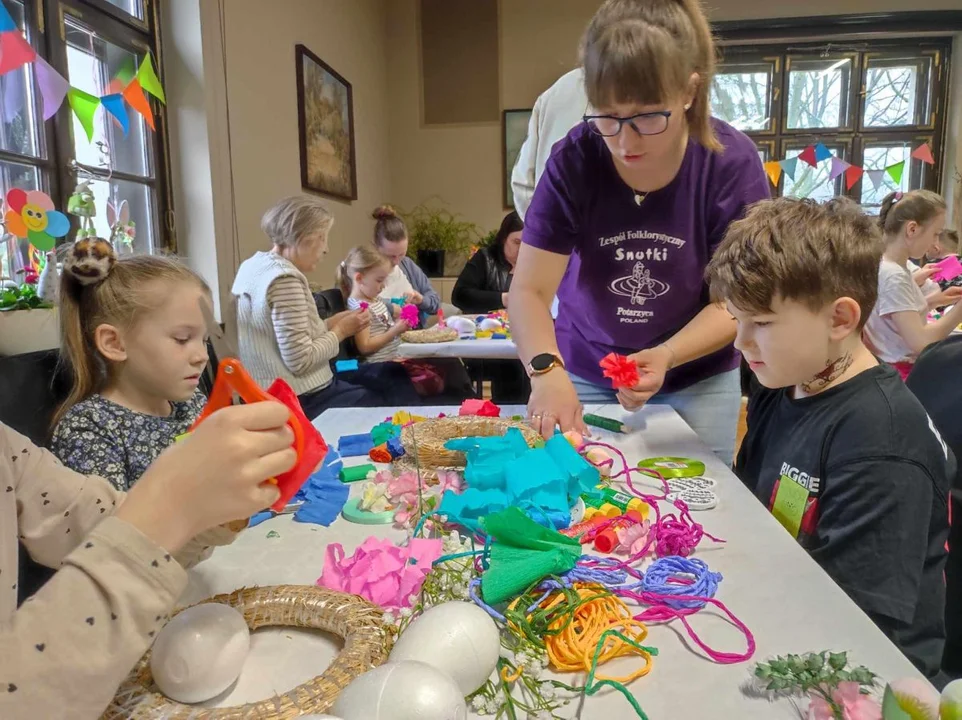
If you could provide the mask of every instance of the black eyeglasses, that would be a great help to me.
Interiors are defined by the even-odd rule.
[[[605,137],[613,137],[619,135],[626,122],[637,134],[644,136],[657,135],[663,133],[667,130],[671,111],[655,111],[657,112],[642,113],[624,118],[607,115],[583,115],[583,120],[595,134]]]

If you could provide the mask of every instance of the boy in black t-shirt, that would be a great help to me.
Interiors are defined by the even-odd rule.
[[[840,198],[823,205],[785,198],[756,204],[743,220],[733,223],[706,271],[714,297],[726,303],[739,325],[735,343],[755,375],[748,410],[748,430],[736,462],[735,472],[829,575],[927,677],[936,679],[944,646],[944,547],[948,532],[947,497],[951,457],[928,416],[891,367],[879,364],[861,341],[861,330],[875,303],[882,243],[878,227],[853,202]]]

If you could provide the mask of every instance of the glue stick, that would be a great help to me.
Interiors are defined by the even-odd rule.
[[[601,525],[607,522],[608,518],[602,515],[596,514],[592,519],[583,521],[564,529],[559,530],[560,533],[568,537],[578,537],[584,535],[592,529]]]
[[[613,522],[602,532],[597,535],[594,540],[594,548],[598,551],[604,553],[610,553],[618,546],[619,542],[617,530],[643,521],[639,512],[632,510],[619,517]]]

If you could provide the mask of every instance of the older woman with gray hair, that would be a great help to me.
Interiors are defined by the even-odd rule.
[[[418,402],[418,398],[404,370],[395,364],[381,372],[367,372],[349,382],[333,374],[330,363],[339,353],[341,342],[369,324],[370,318],[366,310],[341,312],[325,321],[319,315],[306,275],[313,271],[327,251],[329,234],[335,218],[319,200],[308,196],[293,196],[281,200],[263,215],[261,226],[271,243],[270,251],[259,251],[241,264],[232,288],[236,308],[240,359],[255,380],[265,388],[277,378],[283,378],[298,395],[306,416],[313,418],[329,407],[372,406]]]

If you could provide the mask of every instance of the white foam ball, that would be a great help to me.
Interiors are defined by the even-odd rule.
[[[187,609],[176,616],[160,631],[152,648],[150,664],[151,672],[158,687],[166,696],[178,702],[191,704],[206,701],[222,693],[235,682],[241,671],[250,649],[250,631],[242,615],[232,607],[218,603],[205,603]]]
[[[500,635],[497,625],[483,610],[473,603],[453,601],[432,607],[411,622],[396,642],[389,658],[390,662],[419,661],[431,665],[452,678],[466,697],[481,687],[495,670],[501,650]]]
[[[356,678],[339,695],[332,709],[344,720],[467,720],[467,711],[463,696],[452,679],[432,666],[419,662],[407,661],[384,664]]]
[[[479,324],[479,329],[483,331],[498,331],[504,328],[501,321],[494,318],[484,318]]]
[[[469,318],[462,316],[456,316],[445,321],[447,326],[457,331],[460,335],[474,334],[477,328],[475,322]]]

